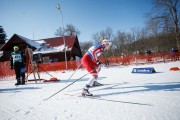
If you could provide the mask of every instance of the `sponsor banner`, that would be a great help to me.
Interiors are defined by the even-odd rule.
[[[147,68],[133,68],[132,73],[155,73],[156,72],[154,68],[153,67],[149,67]]]

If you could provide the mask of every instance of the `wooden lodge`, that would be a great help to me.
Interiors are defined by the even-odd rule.
[[[43,60],[41,60],[45,63],[49,62],[51,60],[54,62],[60,62],[65,61],[65,54],[66,52],[67,60],[67,61],[80,59],[82,56],[82,54],[77,36],[71,36],[57,37],[44,39],[38,40],[31,40],[22,36],[18,35],[19,34],[15,34],[3,45],[1,45],[0,52],[1,50],[0,62],[7,61],[9,60],[11,52],[13,51],[13,47],[16,46],[17,46],[24,52],[27,47],[31,48],[33,50],[33,54],[36,55],[40,54],[41,55]],[[65,41],[65,46],[64,44]]]

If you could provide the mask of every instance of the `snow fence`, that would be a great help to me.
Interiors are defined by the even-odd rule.
[[[100,61],[104,63],[104,65],[108,67],[109,66],[129,65],[136,64],[134,65],[142,64],[153,63],[164,62],[175,61],[180,60],[180,52],[174,53],[172,54],[168,52],[164,53],[161,53],[145,54],[127,55],[119,56],[104,58],[99,58]],[[52,63],[41,63],[37,65],[39,66],[38,68],[39,72],[50,71],[62,71],[66,69],[66,62],[56,62]],[[0,62],[0,80],[15,80],[15,75],[14,70],[11,70],[10,67],[10,62],[8,61],[4,62]],[[68,70],[76,70],[80,64],[82,62],[80,61],[69,61],[68,60],[67,65]],[[30,67],[29,71],[30,73],[33,69],[34,68]],[[82,68],[83,68],[83,66],[79,67]]]

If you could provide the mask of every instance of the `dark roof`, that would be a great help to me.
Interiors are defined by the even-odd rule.
[[[43,47],[41,46],[43,42],[44,43],[50,47],[56,47],[64,45],[64,39],[67,46],[67,49],[70,50],[71,50],[75,42],[77,37],[75,36],[64,36],[64,38],[62,37],[49,38],[45,39],[37,40],[31,40],[22,36],[18,35],[19,34],[14,34],[9,40],[5,45],[4,43],[1,47],[0,45],[0,50],[4,50],[7,51],[12,50],[13,46],[16,45],[21,45],[21,47],[23,43],[23,48],[27,46],[28,46],[35,49],[38,48]]]
[[[45,43],[46,44],[51,47],[55,47],[60,46],[64,44],[64,39],[66,44],[68,48],[68,49],[73,47],[74,44],[76,39],[76,36],[64,36],[64,38],[62,37],[49,38],[45,39],[37,40],[37,42],[44,41]]]
[[[34,53],[43,53],[41,54],[51,53],[60,52],[64,52],[64,51],[66,47],[66,51],[74,51],[73,53],[78,53],[82,54],[80,48],[77,36],[68,36],[60,37],[50,38],[38,40],[31,40],[22,36],[18,35],[19,34],[14,34],[1,48],[0,50],[5,51],[12,51],[14,46],[16,45],[20,47],[23,51],[28,45],[28,47],[33,49]],[[65,40],[66,46],[65,48],[64,44],[64,40]],[[78,51],[75,51],[76,49]],[[79,56],[81,56],[80,54]]]
[[[40,47],[33,52],[36,53],[43,53],[41,54],[51,53],[60,52],[64,52],[65,47],[66,49],[66,51],[72,51],[73,47],[76,47],[73,45],[77,45],[75,43],[79,42],[78,41],[77,36],[65,36],[63,37],[47,38],[48,39],[34,40],[42,45],[40,46],[42,47]],[[64,40],[66,44],[66,48],[64,45]],[[78,49],[80,49],[79,47]]]
[[[0,44],[0,50],[1,48],[1,47],[5,44]]]
[[[0,50],[5,51],[9,51],[13,50],[13,46],[18,45],[16,46],[21,46],[21,48],[26,48],[28,46],[34,49],[35,49],[41,44],[34,41],[24,37],[17,34],[14,34],[0,49]]]
[[[68,36],[60,37],[50,38],[38,40],[31,40],[22,36],[15,34],[1,47],[0,50],[10,52],[8,51],[13,51],[13,47],[16,45],[20,47],[21,50],[25,50],[26,47],[32,48],[34,52],[33,53],[35,54],[40,53],[44,54],[59,53],[61,52],[62,54],[65,50],[66,47],[66,50],[70,55],[68,56],[76,57],[74,56],[82,57],[82,54],[79,43],[78,38],[77,36]],[[64,41],[65,39],[66,46],[65,48],[64,46]]]

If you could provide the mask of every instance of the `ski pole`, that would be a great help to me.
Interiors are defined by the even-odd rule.
[[[43,100],[45,101],[51,98],[57,94],[70,86],[84,77],[89,74],[93,72],[95,70],[91,70],[93,71],[87,73],[74,81],[70,84],[66,86],[52,95],[49,97]]]
[[[35,68],[28,74],[27,75],[25,78],[25,80],[37,69]]]
[[[38,68],[39,68],[45,72],[52,77],[54,77],[42,68],[43,67],[38,66]]]
[[[80,64],[73,73],[67,80],[65,84],[68,82],[78,69],[80,68],[81,64]]]

